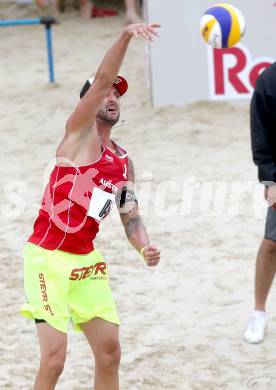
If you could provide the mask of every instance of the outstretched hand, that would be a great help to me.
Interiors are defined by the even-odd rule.
[[[130,36],[135,38],[144,37],[145,39],[150,41],[154,41],[155,38],[159,36],[157,32],[157,29],[161,27],[161,25],[156,23],[150,24],[143,23],[139,23],[137,24],[131,24],[126,27],[125,30]]]

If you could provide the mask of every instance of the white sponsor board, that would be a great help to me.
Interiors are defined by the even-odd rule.
[[[246,98],[250,98],[254,89],[256,81],[260,73],[275,60],[267,56],[254,59],[247,47],[240,43],[236,46],[230,49],[223,50],[208,48],[208,60],[209,82],[209,96],[210,100],[242,99]]]
[[[179,0],[146,0],[145,5],[146,18],[151,22],[160,22],[162,26],[160,33],[160,39],[149,45],[149,56],[150,82],[152,101],[153,106],[177,105],[178,106],[198,100],[212,100],[247,99],[251,97],[257,78],[262,71],[273,62],[276,57],[276,48],[274,40],[276,35],[276,2],[272,0],[250,0],[228,1],[243,12],[246,22],[246,33],[241,42],[233,48],[220,50],[212,48],[203,41],[200,32],[200,20],[203,13],[217,2],[208,0],[198,0],[194,2]]]

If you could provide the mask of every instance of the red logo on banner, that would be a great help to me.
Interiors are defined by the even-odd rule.
[[[210,99],[239,99],[245,97],[247,98],[251,96],[257,79],[264,69],[265,69],[275,61],[270,58],[261,58],[253,60],[251,54],[245,46],[241,45],[227,49],[210,49],[211,52],[209,56],[210,78]]]

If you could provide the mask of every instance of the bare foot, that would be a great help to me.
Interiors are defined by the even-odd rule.
[[[138,23],[142,23],[143,21],[139,15],[137,13],[133,12],[126,12],[126,16],[127,24]]]

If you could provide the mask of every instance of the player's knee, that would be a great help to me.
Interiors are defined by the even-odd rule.
[[[271,254],[276,256],[276,241],[271,240],[266,238],[263,243],[265,246],[265,250]]]
[[[40,368],[51,377],[59,377],[63,371],[64,367],[65,359],[65,357],[57,355],[54,355],[50,356],[45,356],[41,361],[41,363]]]
[[[106,371],[107,372],[112,372],[117,371],[120,363],[121,355],[121,350],[119,342],[113,342],[115,343],[111,343],[104,348],[102,349],[101,353],[96,356],[95,357],[97,366],[102,370]]]

